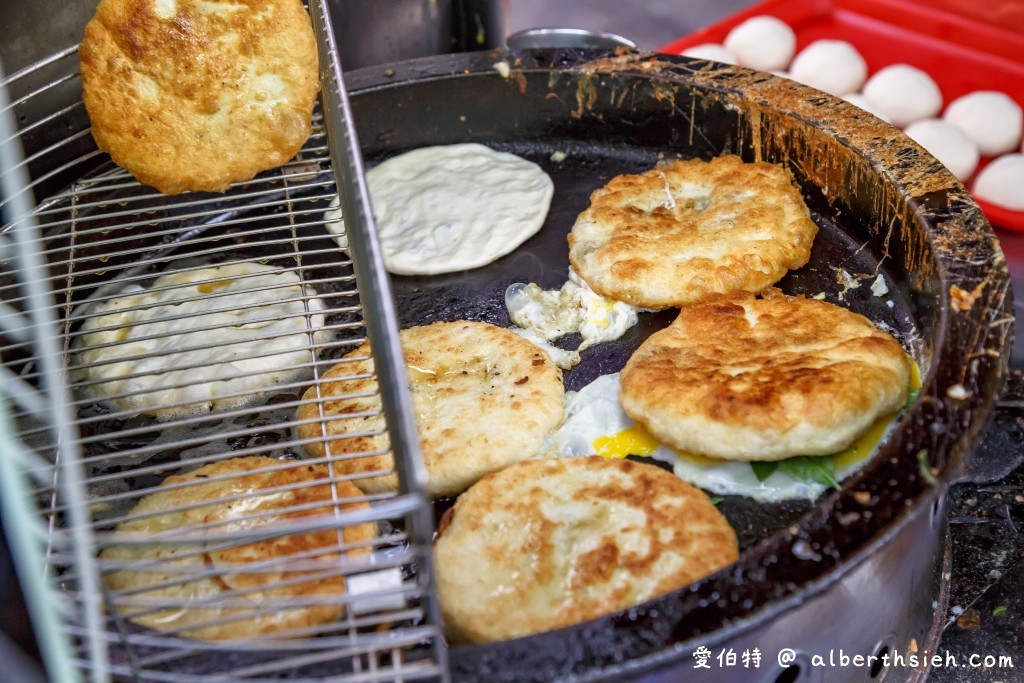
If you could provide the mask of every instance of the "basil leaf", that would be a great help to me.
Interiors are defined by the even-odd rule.
[[[803,481],[814,481],[836,489],[841,488],[835,477],[834,459],[829,456],[798,456],[778,462],[780,469],[794,478]]]
[[[755,476],[759,482],[763,482],[769,478],[778,468],[778,462],[772,461],[751,461],[750,464]]]
[[[919,388],[914,389],[908,389],[908,396],[907,400],[904,405],[903,409],[905,410],[909,409],[914,402],[918,397],[920,393],[921,389]]]

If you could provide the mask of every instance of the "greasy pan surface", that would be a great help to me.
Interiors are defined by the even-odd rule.
[[[648,54],[613,55],[562,50],[527,53],[492,53],[428,59],[354,72],[348,78],[365,155],[371,164],[411,148],[473,140],[538,162],[555,180],[555,197],[544,229],[516,252],[480,270],[446,276],[393,278],[402,326],[465,318],[509,325],[501,294],[510,283],[533,281],[550,288],[564,283],[568,261],[565,236],[592,191],[617,174],[647,170],[661,157],[708,158],[724,153],[784,163],[793,171],[820,230],[809,265],[785,278],[780,285],[787,293],[819,294],[862,313],[893,332],[917,358],[926,374],[921,396],[875,459],[843,487],[811,504],[768,505],[728,496],[719,507],[738,531],[743,555],[737,564],[703,581],[618,616],[507,643],[453,649],[454,677],[505,680],[548,679],[662,658],[672,646],[768,614],[786,598],[826,588],[857,552],[894,525],[917,500],[929,500],[955,476],[998,391],[1010,344],[1010,300],[1006,267],[992,231],[964,189],[937,162],[893,128],[837,100],[788,81],[734,67]],[[581,364],[566,374],[566,390],[577,390],[601,374],[617,371],[643,339],[672,320],[673,311],[641,315],[641,323],[620,340],[588,350]],[[885,274],[891,293],[875,298],[869,286],[877,273]],[[493,66],[504,59],[512,71],[504,78]],[[841,270],[863,284],[850,289]]]

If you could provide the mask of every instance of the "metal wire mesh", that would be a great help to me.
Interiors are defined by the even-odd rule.
[[[32,277],[21,260],[6,254],[0,281],[4,386],[26,388],[26,399],[12,403],[15,435],[27,454],[23,466],[35,519],[47,531],[46,567],[71,605],[104,599],[91,623],[84,613],[60,615],[73,647],[72,664],[98,681],[108,677],[155,681],[256,680],[413,680],[446,676],[430,578],[428,503],[415,486],[366,495],[353,482],[404,471],[390,466],[351,467],[368,456],[392,456],[400,465],[415,454],[391,448],[391,421],[411,419],[394,413],[392,378],[375,373],[364,342],[392,303],[361,290],[358,243],[351,248],[356,265],[324,229],[324,211],[336,194],[331,149],[319,106],[312,135],[295,160],[217,195],[164,196],[140,184],[94,148],[80,98],[63,105],[61,93],[80,88],[73,47],[4,80],[26,160],[15,167],[32,178],[26,191],[39,229],[28,246],[45,264],[46,301],[33,300],[22,284]],[[22,315],[42,305],[56,323],[52,330],[70,409],[67,425],[46,410],[32,409],[28,394],[46,380],[40,353]],[[325,92],[340,84],[324,2],[311,4],[321,50],[327,50]],[[361,409],[339,416],[357,426],[332,437],[324,407],[329,400],[358,403]],[[57,454],[69,443],[83,479],[69,482]],[[6,197],[4,234],[17,229]],[[332,381],[322,377],[336,363],[340,367]],[[89,562],[74,551],[84,542]]]

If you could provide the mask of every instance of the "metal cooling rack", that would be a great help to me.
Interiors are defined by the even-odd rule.
[[[431,509],[426,496],[390,290],[373,230],[356,138],[325,0],[310,0],[310,12],[320,48],[323,97],[314,116],[314,132],[294,161],[218,195],[192,194],[167,197],[139,184],[94,147],[81,99],[75,46],[0,80],[3,227],[0,231],[0,431],[4,518],[53,680],[213,681],[226,679],[336,681],[445,680],[447,667],[430,571]],[[82,373],[83,323],[131,287],[150,287],[161,274],[240,262],[274,266],[297,273],[303,286],[285,298],[304,309],[303,361],[290,361],[284,379],[260,391],[230,389],[217,395],[231,406],[221,410],[177,413],[160,420],[122,406],[132,394],[97,399],[97,380]],[[246,514],[143,534],[127,532],[125,524],[153,517],[134,508],[171,476],[244,455],[273,457],[266,472],[323,464],[332,500],[291,506],[287,522]],[[387,447],[357,455],[392,452],[401,483],[396,494],[346,496],[339,482],[386,472],[343,476],[327,439],[324,458],[307,458],[295,413],[307,388],[322,385],[321,374],[370,338],[381,410],[385,429],[354,436],[380,436]],[[139,624],[171,613],[219,606],[246,611],[211,617],[204,626],[225,625],[297,607],[340,608],[341,617],[249,639],[203,640],[181,625],[160,630]],[[210,560],[212,553],[292,540],[333,532],[337,541],[281,557],[227,567]],[[351,257],[339,250],[324,228],[324,211],[341,186]],[[182,565],[151,559],[117,560],[100,553],[106,548],[148,547],[171,553]],[[347,587],[325,595],[279,598],[264,594],[314,580]],[[216,582],[224,590],[214,598],[176,598],[156,593],[155,588],[185,588],[196,582]],[[113,590],[106,579],[122,569],[160,577],[141,588]],[[199,284],[209,291],[197,297],[221,311],[239,310],[237,299],[216,294],[222,282],[213,277]],[[368,522],[378,527],[375,539],[352,544],[342,532]],[[230,494],[216,502],[244,507],[256,500]],[[257,309],[246,312],[261,322],[280,320],[282,315]],[[265,357],[256,334],[245,353],[252,360]],[[238,576],[267,578],[255,588],[232,584]],[[258,495],[285,495],[298,486],[285,485]],[[189,351],[216,350],[216,341],[196,343]],[[272,289],[271,284],[242,285],[248,291]],[[170,313],[165,322],[195,323]]]

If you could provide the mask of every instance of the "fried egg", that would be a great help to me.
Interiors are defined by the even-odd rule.
[[[638,321],[638,311],[645,310],[626,303],[605,298],[597,294],[570,267],[568,281],[558,290],[544,290],[536,284],[515,283],[506,288],[505,303],[511,320],[517,327],[513,331],[544,348],[560,368],[568,369],[580,362],[580,352],[593,345],[619,338]],[[576,350],[562,350],[549,343],[572,333],[579,333],[584,340]]]
[[[566,393],[565,416],[559,428],[549,436],[542,451],[546,457],[577,457],[595,454],[610,458],[624,458],[630,455],[654,458],[671,465],[676,476],[715,495],[742,495],[766,502],[775,502],[792,499],[816,499],[828,486],[817,481],[797,479],[784,471],[784,467],[777,468],[768,476],[760,480],[750,462],[726,461],[675,451],[660,443],[642,427],[629,418],[619,403],[620,375],[615,373],[599,377],[579,391]],[[864,466],[896,423],[894,414],[877,421],[846,450],[830,456],[818,456],[832,459],[835,480],[842,481]],[[912,390],[920,387],[919,367],[914,363],[910,386]]]

